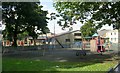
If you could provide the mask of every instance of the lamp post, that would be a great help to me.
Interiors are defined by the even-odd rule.
[[[55,22],[54,25],[54,50],[55,48],[55,38],[56,40],[55,35]]]
[[[55,24],[56,14],[54,13],[49,14],[51,15],[51,20],[54,20],[54,49],[55,47],[55,38],[56,40],[55,35]]]

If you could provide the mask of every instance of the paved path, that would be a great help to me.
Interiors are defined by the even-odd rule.
[[[116,72],[114,73],[120,73],[120,63],[116,66],[115,70]]]

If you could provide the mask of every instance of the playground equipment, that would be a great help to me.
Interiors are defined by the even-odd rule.
[[[96,51],[102,55],[103,52],[105,52],[104,41],[105,40],[101,37],[96,34],[98,33],[95,33],[92,37],[92,39],[90,41],[90,51],[92,52],[96,52]]]
[[[55,39],[62,48],[64,48],[64,46],[59,42],[57,38],[55,38]]]
[[[82,55],[85,56],[86,55],[85,48],[85,44],[82,42],[75,42],[72,44],[68,47],[75,48],[73,47],[74,45],[76,49],[77,48],[80,48],[80,50],[76,51],[76,56]],[[63,43],[62,45],[57,38],[51,37],[53,38],[49,38],[48,44],[49,42],[53,42],[56,41],[60,46],[61,48],[65,48],[65,44],[63,47]],[[72,45],[72,46],[72,47],[70,46]],[[54,38],[54,41],[53,40]]]
[[[85,45],[85,43],[81,42],[76,42],[76,44],[78,47],[78,48],[82,49],[76,52],[76,56],[80,56],[81,55],[86,56]]]
[[[59,41],[57,38],[52,37],[52,38],[48,38],[48,43],[53,42],[53,38],[55,42],[56,41],[61,47],[61,48],[65,48],[64,47]]]

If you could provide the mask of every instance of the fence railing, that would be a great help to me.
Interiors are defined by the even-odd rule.
[[[2,47],[2,51],[7,51],[5,50],[10,51],[16,51],[17,50],[22,51],[35,50],[39,50],[46,49],[44,50],[57,49],[62,49],[62,47],[58,44],[51,44],[53,45],[49,44],[45,44],[43,45],[29,46],[19,46],[15,47],[11,46],[4,46]],[[63,44],[61,45],[65,48],[82,48],[82,46],[83,48],[82,43],[78,44],[73,43],[71,44]],[[111,50],[118,51],[118,46],[119,48],[118,44],[112,43],[110,49]],[[90,48],[90,43],[89,42],[85,44],[85,48]]]

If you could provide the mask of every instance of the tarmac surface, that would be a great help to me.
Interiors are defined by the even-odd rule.
[[[18,51],[5,53],[1,56],[5,57],[9,57],[20,58],[25,58],[37,60],[46,60],[50,61],[65,62],[76,62],[85,61],[83,62],[87,61],[91,61],[98,60],[101,62],[106,61],[111,61],[111,57],[112,59],[113,55],[117,55],[112,53],[107,52],[103,53],[103,55],[100,55],[102,54],[96,52],[94,53],[92,53],[88,50],[86,50],[82,51],[81,49],[77,48],[78,49],[72,48],[73,49],[69,48],[65,48],[67,49],[58,49],[44,50],[34,50],[22,51]],[[76,52],[79,52],[79,55],[77,56],[76,57]],[[84,54],[83,56],[84,52],[86,52],[86,53],[85,57]]]

